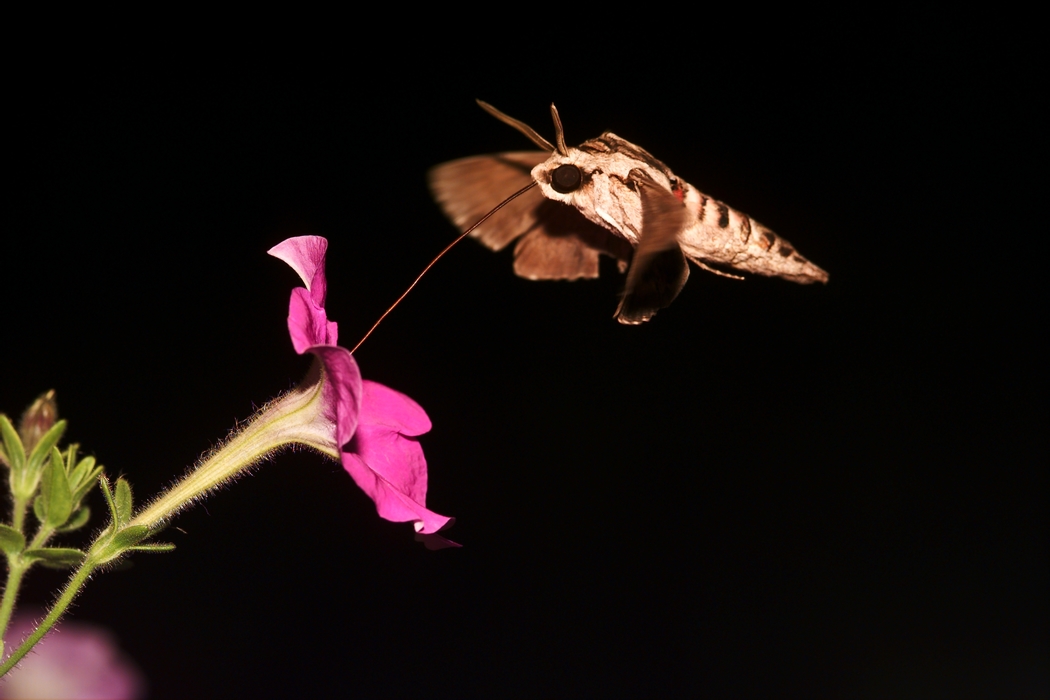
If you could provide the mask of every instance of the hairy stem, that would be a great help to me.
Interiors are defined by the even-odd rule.
[[[1,641],[10,621],[14,608],[21,582],[25,573],[28,569],[28,566],[16,565],[9,559],[8,573],[0,606],[0,639]]]
[[[28,501],[27,499],[15,495],[14,500],[12,518],[12,527],[20,532],[24,532],[25,517]]]
[[[89,557],[84,562],[75,572],[45,618],[34,631],[0,666],[0,676],[4,675],[15,666],[42,637],[58,622],[91,574],[97,564]]]

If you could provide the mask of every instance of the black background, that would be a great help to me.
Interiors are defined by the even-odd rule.
[[[607,18],[511,37],[503,27],[444,33],[425,41],[362,25],[343,40],[216,42],[73,50],[56,43],[12,64],[7,88],[8,178],[2,249],[1,410],[16,416],[40,392],[54,387],[72,439],[131,482],[140,500],[157,492],[262,403],[298,382],[309,364],[291,349],[284,320],[296,275],[264,251],[289,235],[321,234],[330,240],[328,310],[350,347],[454,233],[426,192],[426,168],[457,157],[530,147],[524,138],[474,105],[479,97],[552,137],[548,106],[557,103],[571,145],[609,130],[646,148],[694,186],[767,224],[832,275],[826,288],[755,278],[740,283],[694,270],[680,298],[644,327],[622,327],[611,319],[622,280],[609,266],[598,282],[534,283],[513,276],[510,258],[467,241],[445,257],[356,354],[364,375],[409,394],[426,408],[435,426],[422,440],[430,465],[429,507],[458,519],[450,533],[464,548],[431,553],[413,541],[410,526],[383,522],[339,465],[307,452],[284,453],[178,518],[165,535],[178,549],[93,578],[72,614],[111,627],[148,677],[152,697],[541,697],[687,696],[1036,697],[1048,687],[1045,387],[1037,354],[1037,251],[1043,235],[1035,180],[1016,177],[1036,163],[1031,93],[1009,83],[1028,70],[1020,59],[1005,74],[983,43],[918,24],[794,24],[765,31],[682,21],[673,34],[631,35]],[[27,584],[25,603],[46,603],[62,576],[38,571]]]

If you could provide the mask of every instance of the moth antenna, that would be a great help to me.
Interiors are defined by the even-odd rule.
[[[468,228],[459,236],[442,250],[423,270],[405,291],[382,315],[353,348],[351,354],[355,352],[380,324],[400,303],[419,282],[424,275],[453,247],[468,235],[509,203],[526,192],[537,184],[534,180],[504,200],[479,220]],[[479,101],[480,104],[485,105]]]
[[[494,117],[518,130],[525,135],[536,145],[549,152],[553,152],[555,148],[552,144],[541,136],[533,129],[524,123],[509,116],[503,113],[491,105],[479,99],[477,99],[477,104]]]
[[[556,134],[556,140],[558,153],[563,156],[568,156],[568,149],[564,137],[563,127],[557,110],[553,102],[551,105],[551,113],[555,128]]]

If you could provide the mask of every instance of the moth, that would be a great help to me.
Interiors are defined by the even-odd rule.
[[[496,206],[508,195],[531,182],[537,185],[478,226],[471,235],[496,252],[514,241],[514,272],[531,280],[597,278],[600,254],[612,256],[627,273],[624,291],[614,317],[623,324],[641,324],[674,300],[690,275],[687,260],[715,274],[741,279],[740,272],[779,277],[802,284],[827,281],[828,273],[798,253],[792,245],[753,219],[692,187],[644,149],[608,131],[573,148],[567,147],[558,110],[550,105],[557,143],[551,144],[532,128],[479,100],[478,104],[496,118],[523,133],[543,151],[511,152],[465,158],[436,166],[427,175],[432,194],[450,220],[463,232]]]

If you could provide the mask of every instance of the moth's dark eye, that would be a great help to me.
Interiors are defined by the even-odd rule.
[[[554,170],[551,176],[551,185],[554,190],[559,193],[568,193],[578,189],[582,181],[582,175],[580,170],[576,165],[566,164],[560,166]]]

